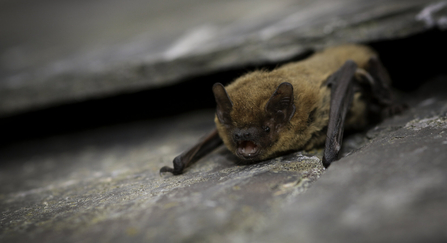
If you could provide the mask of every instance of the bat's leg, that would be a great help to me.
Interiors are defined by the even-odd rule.
[[[354,94],[354,78],[357,68],[357,64],[349,59],[342,67],[329,77],[327,83],[331,90],[331,96],[329,120],[323,160],[323,165],[327,168],[332,162],[338,158],[338,154],[341,148],[344,129],[344,123],[347,112],[352,102]]]
[[[160,173],[166,172],[170,172],[175,175],[182,174],[184,169],[192,163],[213,150],[222,144],[222,141],[217,132],[217,128],[205,137],[197,144],[190,149],[184,152],[178,156],[174,158],[173,163],[173,168],[165,166],[160,169]]]
[[[367,72],[369,73],[373,80],[371,84],[371,93],[373,98],[373,102],[380,106],[381,112],[382,117],[388,117],[401,112],[406,109],[406,105],[397,103],[394,98],[392,94],[391,85],[391,80],[388,73],[385,68],[377,57],[371,57],[368,62],[367,68]]]

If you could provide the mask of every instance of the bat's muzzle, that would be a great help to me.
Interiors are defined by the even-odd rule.
[[[237,148],[237,154],[241,157],[245,159],[250,159],[248,160],[254,159],[257,157],[260,151],[259,146],[255,143],[253,141],[245,140],[240,142],[239,141]]]

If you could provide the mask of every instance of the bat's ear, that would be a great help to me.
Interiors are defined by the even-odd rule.
[[[295,109],[293,93],[293,87],[289,82],[285,82],[280,84],[274,93],[269,100],[265,107],[265,112],[270,116],[274,118],[276,122],[280,124],[289,122],[295,113]]]
[[[231,122],[231,118],[230,114],[233,105],[224,87],[221,83],[215,83],[213,86],[213,91],[217,105],[216,114],[221,123],[228,124]]]

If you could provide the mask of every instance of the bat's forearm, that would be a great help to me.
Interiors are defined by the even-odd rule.
[[[175,175],[182,174],[184,169],[190,165],[195,161],[199,159],[216,148],[222,144],[222,141],[219,136],[216,129],[215,129],[201,140],[201,141],[191,148],[178,156],[173,160],[173,168],[166,166],[160,169],[160,173],[166,172],[170,172]]]

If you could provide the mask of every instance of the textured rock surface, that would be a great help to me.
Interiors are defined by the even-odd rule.
[[[11,146],[0,151],[0,241],[5,242],[146,242],[250,242],[298,242],[446,242],[445,222],[447,215],[447,192],[444,187],[447,182],[447,95],[447,78],[443,75],[405,99],[411,108],[403,114],[387,120],[356,139],[357,149],[324,171],[321,167],[318,150],[307,154],[298,153],[253,165],[237,165],[233,156],[222,147],[194,165],[183,175],[160,177],[157,171],[161,166],[171,164],[171,159],[212,127],[213,111],[205,111],[174,119],[135,123],[115,126]]]
[[[447,217],[447,193],[444,187],[447,182],[447,76],[441,76],[404,99],[411,108],[403,114],[387,120],[364,134],[356,134],[344,142],[344,158],[325,170],[320,166],[321,150],[301,152],[253,165],[238,165],[236,159],[222,147],[195,164],[184,175],[159,177],[158,168],[172,163],[172,158],[191,145],[213,127],[213,109],[163,119],[127,123],[38,139],[0,146],[0,242],[266,242],[446,242],[447,236],[444,228]],[[363,0],[309,1],[237,1],[231,2],[192,0],[178,2],[164,1],[127,1],[125,6],[120,1],[39,1],[31,3],[20,0],[1,3],[0,15],[0,117],[49,106],[169,85],[195,75],[201,75],[244,65],[286,60],[309,49],[347,41],[370,41],[404,36],[433,28],[446,28],[447,3],[417,0],[367,1]],[[10,138],[30,122],[28,131],[40,128],[38,122],[24,118],[12,130]],[[56,121],[46,126],[65,126],[50,109]],[[149,112],[154,106],[142,104]],[[81,111],[76,115],[90,117]],[[400,58],[415,58],[411,54]],[[4,125],[3,132],[12,128]]]
[[[412,108],[404,114],[386,121],[368,132],[368,137],[372,139],[360,149],[341,160],[327,171],[304,196],[295,198],[275,219],[271,219],[271,225],[281,224],[281,227],[272,227],[254,238],[267,242],[274,240],[285,242],[294,242],[294,236],[306,242],[441,242],[447,241],[447,233],[442,222],[447,219],[447,193],[444,186],[447,181],[447,141],[446,130],[447,104],[445,77],[438,80],[426,94],[408,101]]]
[[[289,0],[267,1],[209,1],[199,0],[175,1],[147,1],[137,0],[124,2],[95,0],[86,2],[72,1],[36,1],[32,3],[21,1],[5,1],[0,9],[0,117],[41,108],[168,85],[192,76],[207,74],[214,71],[250,64],[255,64],[285,60],[303,53],[310,48],[317,48],[342,42],[362,42],[401,37],[435,27],[446,28],[447,5],[443,2],[420,0],[337,0],[327,1],[303,0],[298,2]]]
[[[63,239],[75,242],[89,240],[108,242],[130,240],[156,240],[162,242],[191,238],[214,237],[216,229],[239,232],[256,226],[257,222],[267,220],[262,214],[285,199],[305,190],[311,181],[319,177],[323,170],[319,158],[297,154],[251,166],[238,166],[234,164],[234,157],[223,148],[205,158],[204,162],[193,166],[185,175],[162,177],[157,173],[161,166],[171,163],[172,158],[213,125],[212,120],[213,112],[196,114],[192,120],[182,117],[170,122],[136,124],[132,126],[108,128],[68,137],[49,139],[44,142],[27,144],[2,151],[1,160],[10,162],[1,171],[1,239],[16,241],[35,239],[59,241]],[[191,125],[179,126],[180,122]]]

